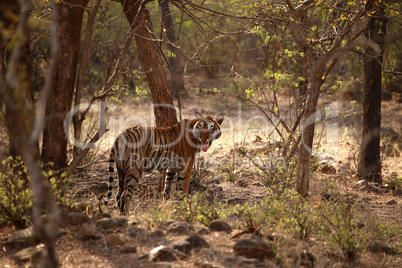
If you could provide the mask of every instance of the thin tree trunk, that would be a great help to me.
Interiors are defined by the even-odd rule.
[[[368,45],[365,51],[364,62],[364,88],[363,111],[363,121],[362,134],[361,151],[359,171],[359,175],[365,180],[380,183],[382,183],[381,172],[380,145],[381,110],[382,71],[381,65],[383,56],[386,31],[387,20],[384,13],[384,8],[380,7],[373,16],[369,18],[368,26],[367,41]]]
[[[177,123],[177,116],[174,107],[171,93],[167,83],[166,77],[161,58],[155,43],[152,31],[151,19],[148,11],[144,6],[142,9],[140,4],[134,0],[125,0],[123,3],[123,10],[130,25],[138,21],[137,25],[135,25],[135,39],[138,52],[144,71],[146,75],[154,106],[155,120],[157,126],[169,126]],[[136,16],[140,17],[136,20]]]
[[[169,0],[159,0],[160,7],[162,16],[162,23],[165,30],[167,39],[168,40],[167,45],[169,51],[175,55],[168,57],[173,77],[174,83],[171,87],[172,94],[176,96],[176,93],[184,93],[184,70],[183,66],[180,66],[180,58],[179,51],[173,44],[177,43],[177,39],[173,27],[173,22],[169,6]],[[177,91],[175,90],[177,86]]]
[[[40,239],[45,245],[45,253],[41,256],[40,267],[58,267],[55,249],[55,244],[57,236],[58,224],[60,217],[60,212],[50,191],[49,181],[44,177],[40,166],[37,148],[38,133],[35,131],[37,123],[43,120],[38,120],[30,121],[36,111],[26,98],[25,79],[30,79],[20,72],[22,67],[20,59],[23,52],[26,40],[22,40],[27,37],[30,5],[27,1],[20,1],[21,7],[17,31],[13,41],[13,50],[4,83],[0,84],[0,98],[4,103],[9,113],[14,119],[12,126],[7,126],[14,129],[16,134],[13,141],[15,146],[21,154],[26,165],[30,177],[34,195],[33,206],[33,221],[35,229]],[[57,11],[53,2],[53,16],[57,18]],[[47,222],[45,225],[42,215],[47,212]],[[54,45],[56,42],[52,42],[52,50],[57,49]],[[47,92],[46,86],[42,92]],[[51,34],[54,40],[55,34]],[[42,93],[42,97],[48,95]],[[55,33],[52,26],[52,33]],[[52,54],[52,61],[55,60]]]
[[[24,44],[21,48],[21,53],[19,61],[20,62],[19,69],[19,78],[24,87],[26,93],[26,97],[31,105],[34,105],[32,78],[33,71],[31,54],[29,42],[30,36],[28,30],[24,34]],[[3,28],[15,33],[19,17],[20,7],[18,1],[10,0],[5,0],[0,3],[0,21]],[[9,50],[12,46],[10,44],[11,39],[7,39],[7,35],[0,35],[0,55],[1,81],[4,81],[4,77],[7,71],[11,54]],[[9,140],[9,155],[14,157],[21,154],[15,145],[16,143],[15,139],[16,139],[18,133],[15,133],[14,128],[8,128],[9,132],[8,134]],[[12,126],[15,120],[12,114],[6,108],[5,118],[8,125]]]
[[[66,115],[71,108],[75,82],[79,51],[83,15],[84,9],[87,5],[89,0],[81,0],[79,1],[67,0],[62,2],[58,2],[59,11],[58,24],[59,46],[58,63],[51,94],[46,105],[46,118],[43,133],[42,160],[46,163],[54,163],[53,168],[58,169],[62,169],[66,167],[67,163],[67,134],[64,126]]]
[[[83,89],[84,79],[89,56],[90,47],[92,36],[92,30],[94,23],[96,15],[98,12],[101,0],[96,0],[96,1],[92,9],[89,13],[85,33],[85,37],[83,45],[81,60],[78,68],[77,83],[75,90],[74,104],[76,108],[81,102],[82,93]],[[74,133],[74,139],[80,142],[82,130],[82,124],[85,118],[85,115],[79,113],[73,117]],[[80,152],[81,148],[80,148],[74,144],[74,156]]]
[[[312,152],[315,129],[315,118],[316,108],[318,100],[319,95],[319,91],[322,83],[321,80],[320,72],[316,70],[312,70],[315,74],[312,78],[308,89],[307,96],[306,105],[304,113],[304,119],[303,124],[301,141],[299,151],[296,178],[296,190],[302,197],[306,197],[308,195],[309,185],[309,179],[311,163],[311,156]]]

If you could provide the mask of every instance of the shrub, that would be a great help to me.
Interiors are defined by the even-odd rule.
[[[10,157],[2,162],[2,169],[0,172],[0,220],[3,220],[19,229],[25,228],[30,223],[30,219],[32,208],[33,193],[30,185],[26,167],[23,163],[20,157],[14,158]]]

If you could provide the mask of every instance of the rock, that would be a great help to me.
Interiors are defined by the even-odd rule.
[[[244,256],[248,258],[255,258],[261,260],[274,257],[275,255],[272,244],[266,242],[261,238],[254,235],[247,234],[249,235],[245,235],[235,243],[234,248],[234,253],[237,255]]]
[[[180,222],[178,221],[170,224],[167,231],[169,233],[182,235],[190,233],[189,232],[194,230],[194,227],[184,222]]]
[[[224,221],[220,220],[213,220],[208,226],[209,230],[216,231],[223,231],[229,233],[233,232],[232,231],[232,229],[228,223]]]
[[[68,213],[67,218],[67,223],[73,225],[80,225],[86,223],[87,223],[91,220],[90,219],[86,214],[78,212],[70,212],[72,213]]]
[[[180,240],[172,243],[171,246],[174,249],[176,249],[186,254],[190,254],[192,247],[190,243],[188,241],[184,240]]]
[[[41,243],[42,244],[36,245],[38,246],[26,248],[16,253],[14,256],[17,260],[22,261],[26,261],[30,260],[39,256],[43,250],[45,246],[45,245]]]
[[[391,255],[396,254],[397,251],[392,247],[387,244],[387,243],[380,241],[375,240],[370,243],[368,247],[368,251],[375,252],[375,253],[382,252],[386,254]]]
[[[96,222],[96,226],[101,229],[105,230],[114,229],[114,230],[124,226],[127,225],[128,221],[127,219],[120,218],[116,218],[114,219],[103,219]]]
[[[390,200],[388,200],[384,203],[388,205],[393,205],[397,204],[397,201],[394,199]]]
[[[100,234],[95,227],[96,226],[90,225],[85,225],[80,229],[78,233],[81,239],[85,240],[94,239],[98,239],[102,236]]]
[[[161,238],[159,237],[164,237],[166,236],[164,232],[161,230],[157,230],[155,231],[150,233],[151,238],[152,237],[156,237]]]
[[[210,234],[210,232],[207,228],[201,227],[197,232],[197,234],[202,235],[206,235]]]
[[[164,246],[158,246],[150,251],[148,255],[149,261],[155,261],[153,262],[160,261],[174,261],[178,259],[182,259],[186,257],[187,257],[187,255],[170,247]]]
[[[7,243],[10,246],[15,246],[18,244],[32,244],[36,242],[38,240],[33,227],[28,227],[28,228],[17,231],[13,233],[12,233],[8,236]]]
[[[120,248],[120,252],[124,254],[135,253],[137,252],[137,247],[133,246],[135,247],[131,246],[128,246]]]
[[[120,245],[124,244],[124,242],[120,236],[119,235],[111,234],[113,235],[109,235],[105,237],[105,241],[108,246],[113,246]]]
[[[128,233],[131,238],[136,238],[140,236],[141,234],[145,233],[145,230],[142,229],[138,227],[134,226],[135,227],[131,227],[128,229]]]
[[[186,239],[186,241],[190,243],[191,248],[199,249],[200,248],[209,248],[210,246],[203,238],[197,235],[193,235]]]

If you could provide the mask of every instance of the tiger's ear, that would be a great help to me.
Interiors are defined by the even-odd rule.
[[[224,120],[224,116],[225,115],[221,114],[217,116],[216,119],[219,124],[223,124],[222,123]]]
[[[195,115],[196,115],[196,119],[199,120],[203,118],[203,116],[198,112],[196,112]]]

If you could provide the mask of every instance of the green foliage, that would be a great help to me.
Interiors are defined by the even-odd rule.
[[[347,198],[340,198],[329,202],[321,202],[319,206],[319,215],[322,220],[323,218],[323,224],[321,228],[323,239],[328,240],[331,245],[337,247],[342,250],[346,257],[352,259],[356,257],[361,243],[361,233],[359,229],[355,227],[357,225],[356,216],[356,204]]]
[[[0,220],[3,220],[19,229],[27,227],[31,222],[31,214],[33,206],[33,191],[30,182],[30,178],[28,174],[27,169],[20,157],[14,158],[10,157],[2,162],[2,169],[0,172]],[[60,176],[57,172],[50,170],[48,171],[43,171],[45,177],[50,180],[51,188],[51,192],[55,197],[58,204],[65,207],[70,207],[73,205],[73,201],[69,192],[70,180],[63,175]]]
[[[19,229],[23,228],[29,225],[32,208],[32,204],[33,194],[30,185],[26,167],[23,163],[21,157],[15,158],[10,157],[2,162],[2,170],[0,173],[0,220],[4,220]]]
[[[387,178],[386,178],[385,182],[388,186],[390,188],[397,191],[402,191],[402,177],[398,176],[399,175],[395,172],[394,172]]]
[[[225,218],[225,206],[220,203],[216,203],[208,201],[207,193],[197,193],[189,198],[183,198],[185,199],[174,207],[175,214],[189,223],[193,223],[197,221],[207,226],[212,220]]]
[[[233,212],[243,223],[243,227],[247,230],[262,230],[264,226],[273,232],[287,234],[292,237],[296,237],[303,240],[308,240],[311,235],[315,225],[317,222],[317,217],[314,211],[314,207],[304,200],[293,190],[286,190],[281,194],[274,197],[271,196],[263,199],[260,204],[253,206],[247,203],[243,205],[237,205],[233,208]]]

